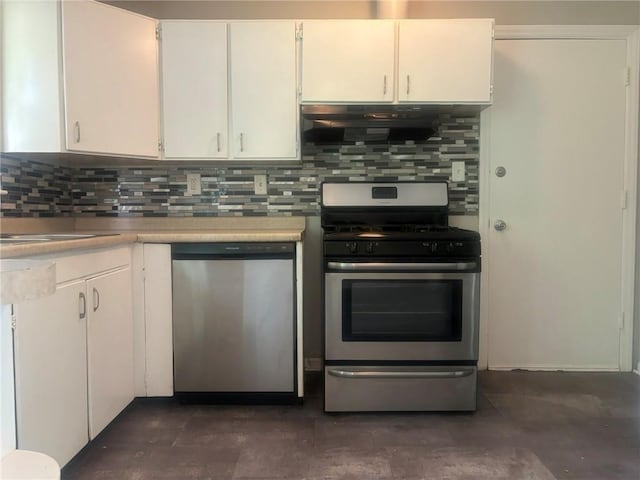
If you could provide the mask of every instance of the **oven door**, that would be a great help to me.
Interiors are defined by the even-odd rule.
[[[463,271],[460,263],[350,263],[328,262],[325,277],[325,358],[329,361],[375,361],[390,362],[477,361],[478,351],[479,272]]]

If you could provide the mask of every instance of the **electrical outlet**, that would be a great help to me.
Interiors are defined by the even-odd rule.
[[[452,163],[452,167],[451,182],[461,182],[465,181],[465,161],[453,161]]]
[[[254,178],[254,186],[255,194],[258,195],[266,195],[267,193],[267,175],[255,175]]]
[[[201,195],[201,175],[194,173],[186,175],[187,183],[187,188],[186,195]]]

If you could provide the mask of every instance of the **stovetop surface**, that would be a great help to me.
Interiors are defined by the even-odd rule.
[[[356,225],[346,225],[324,226],[324,240],[329,241],[336,240],[341,241],[356,240],[365,240],[388,241],[411,240],[421,241],[424,240],[444,240],[479,241],[480,237],[479,233],[474,231],[451,226],[422,224],[412,225],[388,225],[384,226],[374,225],[354,224]]]

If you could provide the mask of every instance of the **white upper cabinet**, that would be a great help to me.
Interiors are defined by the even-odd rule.
[[[295,23],[288,21],[283,22],[239,22],[230,24],[230,74],[232,115],[231,116],[231,153],[234,158],[273,159],[292,159],[297,157],[297,116]]]
[[[491,103],[493,36],[493,19],[465,19],[463,20],[413,20],[399,22],[398,43],[398,101],[403,102],[466,103]]]
[[[460,20],[403,20],[398,22],[378,20],[304,21],[302,36],[302,103],[385,103],[490,104],[491,100],[493,38],[493,19],[464,19]]]
[[[152,19],[93,1],[63,1],[63,36],[64,84],[66,104],[66,142],[68,150],[90,152],[154,157],[158,155],[158,84],[156,22]]]
[[[91,0],[65,0],[61,1],[9,1],[3,3],[2,81],[3,85],[3,149],[12,152],[85,152],[112,155],[150,157],[158,157],[158,77],[155,20]]]
[[[213,158],[226,158],[228,154],[227,121],[227,27],[225,23],[185,21],[168,21],[162,23],[161,59],[162,67],[162,102],[164,133],[164,158],[202,159]]]
[[[163,124],[164,128],[164,159],[245,159],[252,160],[275,159],[294,159],[298,158],[297,137],[297,99],[296,26],[294,21],[248,21],[227,23],[210,21],[165,21],[161,27]]]
[[[302,90],[301,101],[309,103],[352,102],[393,102],[393,91],[395,36],[395,26],[392,20],[347,20],[323,21],[305,21],[302,26]]]

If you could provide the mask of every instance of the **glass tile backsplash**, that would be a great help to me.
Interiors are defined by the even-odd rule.
[[[157,163],[142,167],[68,167],[3,157],[0,163],[0,215],[16,217],[86,216],[218,216],[319,215],[319,188],[322,181],[378,181],[444,180],[449,182],[451,214],[478,215],[479,115],[457,115],[443,114],[438,117],[436,133],[426,141],[395,144],[346,143],[338,145],[303,144],[302,162],[276,165],[256,164],[238,167],[219,164],[198,165],[194,162],[183,165]],[[200,173],[202,190],[200,195],[188,195],[186,177],[188,173]],[[465,181],[451,182],[451,161],[464,161],[466,169]],[[267,195],[254,194],[254,175],[266,174],[268,178]]]

